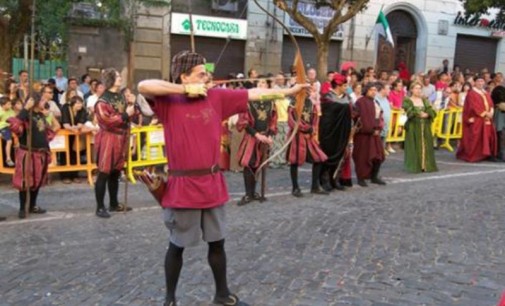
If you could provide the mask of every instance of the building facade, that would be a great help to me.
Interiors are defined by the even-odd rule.
[[[448,59],[451,67],[458,65],[476,72],[483,68],[493,71],[505,71],[505,49],[504,45],[505,25],[497,23],[492,15],[482,17],[472,16],[465,18],[463,9],[459,0],[436,1],[432,0],[391,0],[387,1],[371,0],[366,10],[341,26],[331,40],[328,64],[328,70],[338,70],[342,61],[355,61],[358,67],[372,66],[379,70],[392,71],[403,61],[411,72],[418,72],[441,67],[443,59]],[[281,26],[260,10],[252,1],[238,0],[194,0],[192,11],[196,51],[202,53],[208,61],[216,64],[215,74],[217,78],[225,78],[231,73],[244,73],[252,68],[261,73],[288,72],[294,58],[294,46]],[[169,78],[170,55],[191,47],[188,1],[176,0],[170,9],[161,11],[154,9],[147,10],[139,17],[133,59],[135,81],[150,77]],[[313,39],[270,1],[260,0],[261,4],[289,27],[300,45],[305,63],[308,67],[315,67],[317,47]],[[331,17],[332,12],[326,8],[317,9],[309,3],[300,3],[299,11],[316,23],[319,27],[323,27]],[[394,47],[372,31],[381,8],[386,15],[395,41]]]
[[[357,61],[360,66],[372,66],[380,70],[390,71],[398,66],[400,62],[404,62],[411,72],[419,72],[441,67],[443,59],[449,59],[451,69],[455,65],[459,65],[463,71],[466,67],[475,73],[486,67],[490,71],[505,71],[505,53],[503,35],[503,25],[498,24],[492,15],[483,17],[471,16],[465,20],[463,8],[459,0],[434,1],[430,0],[412,0],[408,1],[392,0],[383,5],[384,1],[371,1],[366,11],[356,16],[354,21],[355,25],[354,42],[352,54],[348,49],[343,51],[344,59]],[[395,44],[394,48],[382,38],[372,31],[381,8],[386,15],[392,32]]]

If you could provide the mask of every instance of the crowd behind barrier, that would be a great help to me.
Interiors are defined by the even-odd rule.
[[[59,130],[55,138],[50,142],[51,158],[51,163],[48,169],[48,173],[58,173],[74,171],[85,172],[87,180],[90,185],[94,185],[93,176],[93,170],[97,168],[94,158],[94,153],[92,141],[93,137],[93,133],[82,133],[65,130]],[[164,155],[164,139],[163,128],[160,126],[145,126],[141,127],[132,127],[130,137],[130,147],[126,169],[126,176],[132,183],[136,182],[132,171],[137,168],[142,167],[164,165],[168,162]],[[0,143],[2,147],[0,151],[0,174],[14,175],[14,168],[6,166],[4,155],[4,140],[0,138]],[[80,158],[77,158],[75,166],[70,164],[70,155],[74,151],[80,152]],[[66,154],[65,164],[58,163],[58,154]],[[71,148],[69,139],[71,135],[81,140],[75,142]]]
[[[60,130],[50,144],[52,162],[48,169],[49,173],[57,173],[73,171],[84,171],[89,184],[93,186],[93,171],[96,167],[92,141],[93,133],[82,133],[65,130]],[[131,128],[130,137],[130,147],[126,169],[126,175],[132,184],[136,182],[133,173],[135,169],[153,166],[161,166],[167,163],[164,146],[164,135],[162,125],[142,126]],[[454,150],[450,143],[451,140],[459,140],[462,136],[462,108],[446,109],[437,112],[437,116],[433,123],[433,135],[443,141],[440,146],[452,152]],[[393,110],[389,125],[386,141],[397,143],[405,141],[404,123],[401,118],[404,114],[404,110]],[[13,175],[14,167],[8,167],[5,163],[3,148],[0,152],[0,173]],[[73,149],[81,153],[75,165],[71,165],[69,156]],[[70,147],[69,136],[76,136],[83,140],[76,141],[74,146]],[[66,154],[66,164],[58,163],[58,154]],[[0,139],[0,144],[4,147],[4,141]]]

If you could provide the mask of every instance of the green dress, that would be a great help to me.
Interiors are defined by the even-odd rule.
[[[433,145],[433,139],[431,127],[436,114],[434,110],[427,100],[423,99],[424,107],[418,107],[414,106],[413,101],[407,96],[403,101],[403,105],[402,106],[406,113],[408,119],[405,125],[406,132],[404,146],[404,166],[406,171],[414,173],[427,172],[433,172],[438,171],[435,160]],[[429,117],[424,119],[420,118],[419,114],[423,111],[429,115]]]

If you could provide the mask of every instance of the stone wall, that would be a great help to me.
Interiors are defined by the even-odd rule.
[[[101,69],[112,67],[121,72],[124,80],[126,80],[127,66],[127,53],[125,50],[125,42],[124,37],[119,29],[113,28],[83,27],[82,26],[70,26],[69,31],[68,54],[68,75],[78,78],[89,71],[94,77],[98,77]]]

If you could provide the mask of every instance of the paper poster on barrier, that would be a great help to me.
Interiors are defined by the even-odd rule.
[[[150,145],[165,145],[164,136],[163,130],[159,130],[161,131],[153,131],[149,133],[149,139]]]
[[[57,135],[49,144],[51,150],[56,150],[54,151],[61,150],[65,150],[66,146],[66,137],[63,135]]]

